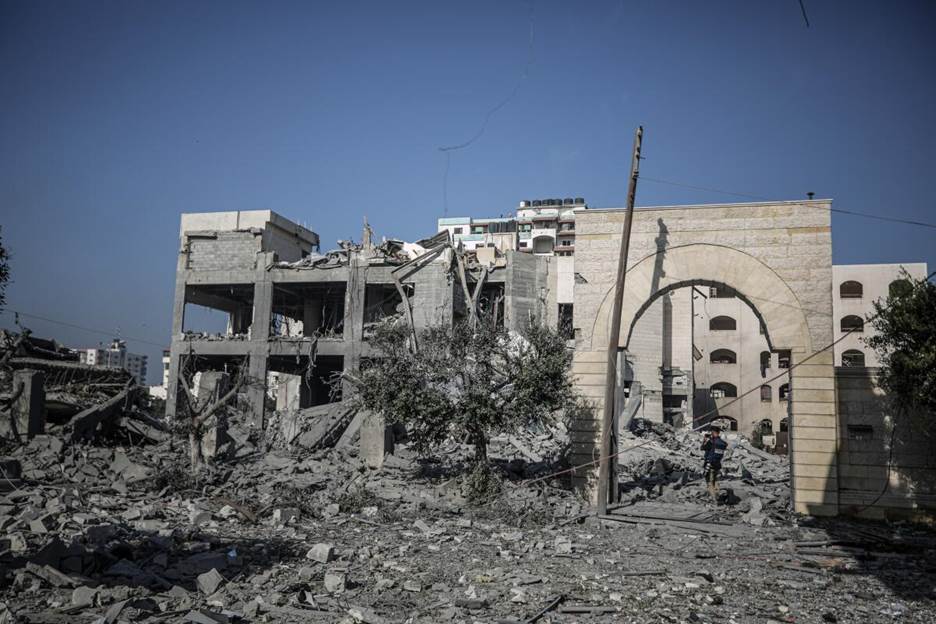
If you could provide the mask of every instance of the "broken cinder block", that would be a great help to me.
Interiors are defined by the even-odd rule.
[[[331,544],[319,543],[309,550],[306,556],[309,559],[322,563],[328,563],[333,559],[334,553],[334,548]]]

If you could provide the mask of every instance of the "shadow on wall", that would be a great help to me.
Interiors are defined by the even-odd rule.
[[[894,520],[936,518],[936,434],[932,427],[933,416],[911,415],[898,415],[877,383],[876,369],[860,367],[836,368],[836,384],[838,392],[839,436],[839,499],[841,513],[865,518]]]

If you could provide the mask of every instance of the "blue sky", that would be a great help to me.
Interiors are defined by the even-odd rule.
[[[513,211],[521,198],[581,196],[597,207],[623,205],[633,129],[646,126],[643,176],[782,200],[801,198],[810,190],[841,208],[936,223],[932,189],[936,156],[936,37],[936,6],[928,2],[805,2],[812,27],[806,28],[797,1],[455,2],[53,2],[0,0],[0,223],[4,242],[13,255],[8,308],[128,336],[131,349],[151,355],[151,380],[157,380],[159,344],[168,344],[180,212],[272,209],[319,232],[327,249],[339,238],[358,238],[365,214],[378,234],[413,239],[432,233],[443,209],[444,146],[462,143],[478,132],[487,111],[515,93],[490,119],[478,141],[450,155],[448,215],[490,216]],[[834,214],[834,260],[839,263],[924,261],[936,268],[936,230]],[[742,201],[739,197],[645,182],[638,187],[637,205]],[[76,346],[93,346],[108,336],[29,319],[33,331]]]

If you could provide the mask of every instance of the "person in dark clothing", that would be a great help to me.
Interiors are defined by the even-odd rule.
[[[724,439],[720,437],[721,431],[719,427],[713,426],[704,436],[701,450],[704,451],[704,461],[703,472],[708,486],[708,490],[713,499],[717,502],[718,486],[718,478],[721,467],[721,463],[728,446]]]

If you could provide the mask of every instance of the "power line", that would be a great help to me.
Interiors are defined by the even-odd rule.
[[[805,22],[806,27],[808,28],[810,27],[810,23],[807,14],[805,6],[803,0],[799,0],[799,4],[801,9],[802,15]]]
[[[107,331],[86,327],[79,325],[24,312],[17,310],[8,309],[2,311],[5,313],[11,313],[17,316],[27,317],[71,328],[108,336],[114,338],[114,331]],[[124,339],[149,345],[158,347],[164,349],[167,344],[129,336],[120,336]]]
[[[816,209],[828,210],[833,212],[866,218],[936,229],[936,224],[894,217],[890,217],[839,208],[831,207],[808,205]],[[772,201],[771,199],[763,196],[754,195],[695,185],[692,185],[674,181],[642,176],[641,180],[667,185],[733,196],[740,197],[762,201]]]
[[[518,93],[521,85],[528,75],[533,62],[534,40],[534,8],[531,0],[529,4],[529,32],[526,63],[520,75],[509,94],[486,112],[480,125],[475,134],[462,143],[438,147],[439,151],[445,153],[445,166],[443,176],[443,210],[444,216],[448,216],[448,195],[447,191],[451,157],[452,152],[466,149],[478,140],[484,134],[491,119],[494,115],[512,101]]]
[[[856,327],[844,332],[842,336],[820,349],[814,352],[802,360],[790,366],[786,371],[766,380],[761,384],[735,397],[730,401],[705,413],[700,416],[694,418],[694,420],[700,420],[717,413],[719,409],[723,409],[739,401],[744,397],[758,390],[764,385],[777,380],[784,376],[789,374],[790,371],[807,362],[819,354],[831,348],[860,329]],[[880,312],[865,319],[865,323],[875,320],[880,314]],[[936,276],[936,270],[927,276],[926,281],[928,281],[934,276]],[[704,426],[709,423],[705,423],[693,429],[696,430]],[[888,308],[884,307],[881,311],[882,312]],[[860,330],[863,331],[863,324]]]
[[[718,408],[693,419],[703,419],[722,409],[737,402],[742,398],[760,389],[762,385],[776,380],[790,373],[794,369],[807,362],[819,354],[831,348],[853,333],[857,329],[852,329],[845,332],[842,336],[798,362],[794,363],[784,372],[754,387]],[[600,456],[594,460],[540,477],[521,482],[518,487],[523,487],[558,476],[571,473],[575,474],[577,470],[595,465],[606,460],[617,457],[629,451],[647,445],[649,440],[636,445],[610,454],[604,457]],[[866,319],[866,323],[872,321],[878,317],[880,312]],[[936,276],[935,270],[926,277],[925,282]],[[694,431],[710,423],[706,423],[692,429]],[[882,311],[888,309],[884,307]]]

